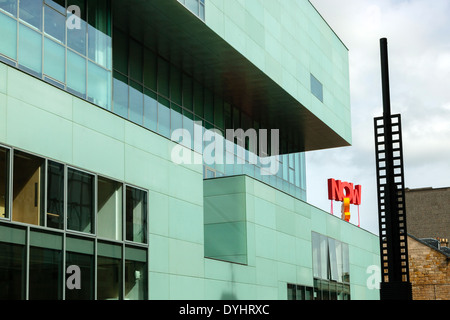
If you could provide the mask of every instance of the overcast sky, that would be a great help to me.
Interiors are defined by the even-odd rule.
[[[362,185],[362,203],[360,207],[361,227],[378,235],[378,219],[373,119],[383,115],[381,86],[380,51],[379,40],[384,37],[388,39],[390,72],[391,108],[393,114],[401,113],[402,117],[405,173],[405,184],[407,188],[438,187],[450,187],[450,0],[311,0],[312,3],[349,49],[350,81],[352,116],[353,143],[351,147],[306,153],[308,203],[330,212],[331,203],[327,198],[327,178],[334,178]],[[358,207],[351,206],[351,223],[358,224]],[[335,201],[334,205],[335,213],[341,209]]]

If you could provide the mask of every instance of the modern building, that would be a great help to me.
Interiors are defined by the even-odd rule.
[[[305,152],[351,145],[351,118],[347,48],[308,0],[151,0],[0,0],[0,299],[380,299],[371,270],[380,269],[379,237],[306,203]],[[228,140],[226,129],[234,134]]]

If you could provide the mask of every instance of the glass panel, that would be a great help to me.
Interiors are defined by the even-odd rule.
[[[147,266],[147,255],[145,250],[141,250],[132,248],[126,248],[125,274],[125,300],[147,300],[148,293]]]
[[[337,262],[336,251],[335,240],[330,238],[328,238],[329,254],[330,272],[331,276],[330,280],[338,281],[339,280],[338,275],[338,267]]]
[[[47,179],[47,226],[52,228],[63,229],[64,219],[63,221],[64,213],[64,165],[54,162],[50,161],[48,162]]]
[[[327,239],[324,235],[320,235],[320,261],[321,269],[320,278],[323,279],[328,279],[328,272],[329,270],[328,265],[329,267],[328,254]]]
[[[68,171],[68,188],[67,211],[67,226],[70,230],[88,233],[94,233],[94,177],[95,176],[69,168]]]
[[[114,65],[114,69],[120,72],[125,75],[128,75],[128,39],[125,33],[120,30],[115,28],[114,30],[113,53]]]
[[[180,129],[184,128],[183,127],[181,109],[181,107],[179,107],[173,104],[170,105],[172,106],[171,113],[171,135],[175,130]]]
[[[350,275],[349,256],[349,251],[348,244],[346,244],[342,243],[342,251],[343,259],[342,257],[343,263],[343,282],[348,283],[350,282]]]
[[[170,137],[170,114],[169,101],[163,98],[159,97],[158,98],[158,133],[168,138]]]
[[[25,257],[26,252],[25,247],[26,246],[6,243],[0,243],[0,300],[21,300],[25,299],[25,274],[26,276]]]
[[[157,90],[157,59],[155,53],[145,48],[144,53],[144,85],[149,88],[155,91]]]
[[[29,300],[57,300],[62,298],[63,279],[62,264],[62,252],[59,250],[48,249],[36,247],[30,247],[29,270]]]
[[[194,95],[193,99],[194,109],[194,114],[195,114],[203,118],[204,114],[204,106],[203,89],[202,85],[196,81],[194,83]]]
[[[96,104],[104,108],[110,109],[109,108],[111,97],[111,89],[110,91],[111,83],[111,73],[96,64],[89,61],[88,64],[88,99],[95,104]]]
[[[63,43],[65,42],[65,26],[66,20],[65,16],[53,9],[47,6],[44,6],[44,29],[45,33],[53,37]]]
[[[64,15],[66,14],[65,5],[65,0],[45,0],[44,2],[48,5],[55,9],[59,12]]]
[[[88,44],[88,55],[90,59],[108,69],[111,69],[112,61],[112,49],[111,28],[110,13],[109,2],[105,0],[97,0],[95,1],[89,1],[88,34],[89,43]]]
[[[131,84],[129,89],[130,91],[130,101],[129,120],[130,120],[142,126],[143,122],[144,103],[143,98],[144,100],[143,93],[143,87],[135,82],[131,81]]]
[[[42,35],[39,33],[29,28],[22,24],[20,24],[19,31],[19,48],[20,48],[18,60],[19,64],[39,74],[39,76],[42,72]]]
[[[295,288],[296,286],[292,284],[288,284],[287,287],[288,292],[287,293],[287,300],[296,300],[296,288]]]
[[[199,7],[198,0],[186,0],[185,3],[186,7],[191,11],[197,15],[199,14]]]
[[[183,101],[182,96],[182,75],[180,69],[176,68],[175,66],[171,66],[170,71],[171,72],[170,77],[170,98],[172,102],[174,102],[179,105],[182,105]]]
[[[42,28],[42,1],[32,0],[21,0],[19,3],[19,18],[24,21],[41,30]]]
[[[17,59],[17,22],[13,19],[2,13],[0,13],[0,34],[2,35],[2,39],[0,42],[0,53],[13,59]]]
[[[6,149],[0,148],[0,218],[9,218],[8,208],[9,206],[9,192],[8,187],[9,179],[9,151]]]
[[[84,56],[86,56],[86,42],[87,26],[85,14],[86,10],[84,0],[71,0],[69,5],[78,6],[81,17],[76,16],[75,12],[68,12],[67,19],[67,45]]]
[[[313,288],[309,287],[306,287],[305,294],[305,300],[313,300]]]
[[[320,238],[319,234],[315,233],[312,233],[312,246],[313,270],[313,274],[315,278],[319,278],[321,274],[320,265],[321,267],[320,258]]]
[[[145,90],[144,103],[144,126],[149,129],[155,132],[157,131],[157,111],[158,107],[157,100],[157,95],[149,90]]]
[[[188,76],[184,74],[183,77],[182,89],[183,93],[183,106],[187,109],[191,111],[193,111],[193,85],[191,77]]]
[[[2,0],[4,1],[0,1],[0,9],[1,9],[15,16],[17,15],[17,0]]]
[[[166,97],[169,97],[169,63],[161,58],[158,58],[158,76],[157,74],[158,80],[158,94],[160,94]]]
[[[146,233],[147,227],[147,192],[139,190],[131,187],[127,187],[126,190],[126,240],[143,243],[147,243],[147,237]]]
[[[43,189],[44,183],[44,167],[45,161],[40,158],[20,152],[15,151],[14,156],[13,189],[13,221],[37,225],[44,225],[44,216],[43,212],[44,208],[44,193]]]
[[[54,79],[64,83],[65,81],[65,47],[45,37],[44,40],[44,73],[48,76]]]
[[[129,88],[127,82],[127,78],[124,76],[115,72],[114,75],[114,97],[113,99],[114,103],[113,110],[116,114],[124,118],[128,118],[128,92]]]
[[[66,284],[65,299],[68,300],[94,300],[94,267],[94,256],[86,254],[77,253],[71,252],[66,252],[66,269],[70,266],[77,266],[80,272],[79,283],[80,287],[75,289],[69,289]],[[71,275],[70,273],[66,275],[66,282]]]
[[[67,50],[67,86],[71,89],[76,93],[84,96],[86,93],[86,62],[85,58],[84,58],[70,50]]]
[[[116,255],[117,256],[105,256],[99,255],[97,259],[97,300],[117,300],[122,299],[122,277],[123,279],[122,270],[122,259]],[[107,251],[118,251],[119,254],[122,249],[119,246],[103,245]],[[99,247],[99,254],[101,254],[100,249]]]
[[[98,220],[98,236],[101,237],[113,240],[122,240],[122,223],[123,217],[122,213],[123,209],[123,185],[121,183],[101,177],[98,177],[98,214],[97,212]]]
[[[142,65],[143,61],[143,57],[142,46],[137,42],[131,39],[130,38],[129,47],[130,52],[129,57],[129,74],[130,78],[139,82],[142,83],[143,79]]]

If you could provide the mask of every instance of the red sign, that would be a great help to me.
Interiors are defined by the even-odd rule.
[[[329,200],[333,200],[343,202],[345,198],[350,198],[350,204],[357,205],[361,205],[361,185],[356,185],[355,188],[353,183],[343,182],[333,179],[328,179],[328,194]]]

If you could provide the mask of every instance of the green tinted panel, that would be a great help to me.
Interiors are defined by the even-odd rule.
[[[0,13],[0,32],[2,39],[0,42],[0,53],[11,58],[15,60],[17,59],[17,22],[13,19],[2,13]]]
[[[44,73],[49,76],[61,82],[65,82],[65,48],[61,45],[45,37],[44,42]]]

